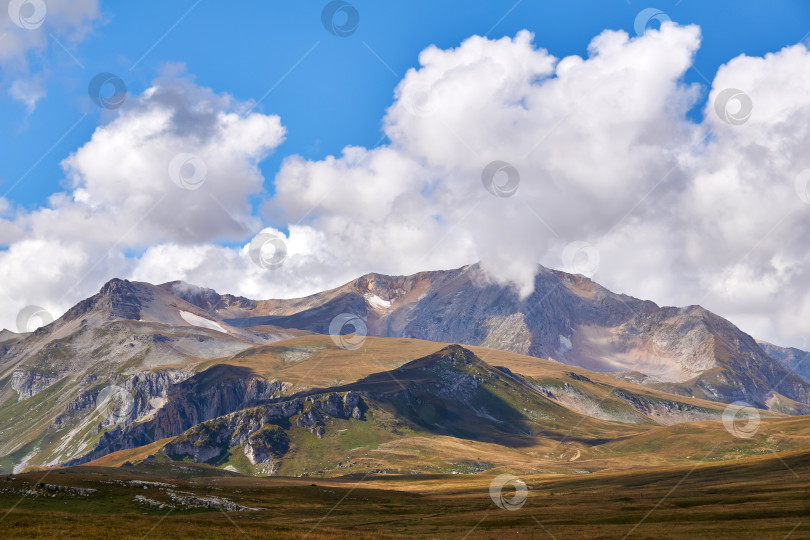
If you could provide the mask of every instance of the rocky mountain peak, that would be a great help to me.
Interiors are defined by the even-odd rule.
[[[0,332],[0,342],[16,338],[20,336],[21,335],[17,333],[7,329],[3,328]]]
[[[105,312],[108,319],[121,318],[119,319],[139,320],[141,311],[144,306],[153,297],[148,288],[126,280],[115,278],[104,284],[97,294],[80,302],[64,314],[63,318],[66,322],[86,315],[92,311]]]
[[[113,296],[131,293],[135,291],[133,283],[125,279],[113,278],[102,286],[98,294],[101,296],[111,297]]]
[[[457,344],[452,344],[432,354],[405,364],[391,373],[396,373],[404,380],[418,380],[420,376],[415,376],[414,373],[425,373],[451,372],[461,374],[473,370],[490,371],[494,368],[479,358],[470,350]]]
[[[481,362],[473,352],[457,344],[452,344],[438,351],[435,355],[436,356],[443,359],[451,359],[454,363],[457,362],[467,364],[471,363],[475,361]]]

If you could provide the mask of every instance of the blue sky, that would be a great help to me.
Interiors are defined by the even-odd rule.
[[[268,191],[273,192],[272,180],[285,156],[297,153],[311,160],[338,153],[347,144],[371,147],[381,138],[381,118],[392,101],[394,87],[409,68],[416,67],[419,52],[430,44],[443,48],[456,47],[469,35],[510,36],[525,28],[535,33],[535,43],[556,56],[585,55],[588,42],[603,29],[623,29],[632,34],[635,15],[648,4],[615,0],[560,2],[511,1],[407,2],[354,1],[360,16],[359,29],[345,39],[331,35],[322,27],[320,17],[325,2],[172,1],[145,0],[137,2],[101,2],[103,19],[85,40],[75,45],[64,43],[70,54],[52,41],[43,59],[32,57],[32,65],[44,71],[46,93],[30,116],[21,103],[0,92],[0,113],[4,128],[0,134],[0,196],[22,177],[26,176],[5,198],[28,209],[45,203],[49,195],[62,189],[60,161],[88,140],[105,117],[88,101],[87,84],[92,76],[105,70],[124,78],[130,92],[141,93],[160,72],[165,63],[184,63],[199,85],[230,94],[240,101],[257,100],[273,88],[260,104],[260,111],[280,115],[288,131],[286,141],[262,165]],[[653,4],[679,24],[699,24],[704,37],[693,68],[686,73],[686,80],[707,85],[719,65],[740,54],[761,55],[805,39],[810,28],[810,3],[801,1],[745,2],[680,0]],[[694,108],[694,115],[701,115],[702,102]]]

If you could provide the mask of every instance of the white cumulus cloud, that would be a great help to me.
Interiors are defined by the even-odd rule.
[[[0,296],[6,309],[4,325],[12,324],[14,312],[28,304],[37,304],[58,313],[99,288],[100,282],[115,276],[128,276],[136,266],[138,254],[156,245],[186,246],[244,238],[262,227],[252,215],[249,198],[262,192],[263,178],[257,164],[282,142],[286,133],[278,116],[252,112],[251,105],[199,86],[173,66],[141,95],[131,96],[110,123],[97,128],[89,141],[62,162],[68,190],[52,195],[47,206],[29,212],[7,208],[0,223],[0,236],[10,247],[0,253]],[[179,154],[182,167],[171,169]]]

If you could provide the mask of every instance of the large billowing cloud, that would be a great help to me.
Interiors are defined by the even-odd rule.
[[[623,32],[605,32],[592,42],[588,60],[570,56],[560,61],[533,45],[530,32],[495,41],[474,36],[454,50],[443,51],[431,46],[420,55],[421,68],[409,71],[396,90],[396,101],[389,109],[384,123],[391,145],[374,151],[349,147],[341,158],[317,162],[288,161],[276,179],[277,203],[296,219],[312,209],[310,223],[329,234],[331,244],[354,260],[365,257],[383,263],[391,270],[415,271],[427,267],[459,265],[480,258],[499,279],[516,282],[524,293],[529,293],[535,264],[553,250],[558,256],[549,263],[560,267],[560,242],[595,238],[619,221],[644,191],[672,168],[678,149],[691,145],[695,128],[681,119],[697,97],[696,90],[678,83],[699,44],[698,28],[670,27],[663,33],[633,41]],[[520,176],[520,186],[512,197],[495,197],[482,186],[482,171],[495,160],[510,164]],[[406,252],[388,234],[395,234],[408,225]]]
[[[7,251],[0,252],[0,292],[5,308],[19,309],[26,304],[37,304],[60,313],[81,297],[94,293],[103,281],[112,277],[129,275],[137,261],[134,255],[157,244],[191,245],[246,238],[260,228],[260,223],[252,214],[249,198],[261,192],[264,180],[257,164],[283,141],[285,130],[278,117],[250,111],[251,104],[235,102],[231,97],[198,86],[174,66],[140,96],[131,96],[110,123],[97,128],[89,141],[63,161],[68,190],[51,196],[48,206],[35,211],[14,213],[11,207],[0,213],[0,242],[11,244]],[[7,313],[4,323],[13,325],[13,314]]]
[[[495,41],[474,36],[453,50],[426,49],[420,56],[420,68],[408,71],[383,122],[390,144],[379,149],[347,148],[341,156],[320,161],[289,158],[276,178],[275,210],[283,209],[292,221],[310,225],[326,235],[328,248],[359,268],[398,273],[453,266],[481,259],[497,279],[514,282],[525,293],[531,291],[531,274],[536,263],[585,273],[614,289],[667,304],[705,304],[761,337],[802,345],[810,326],[806,244],[809,208],[796,193],[796,178],[808,167],[810,55],[802,44],[760,58],[738,57],[720,68],[709,92],[702,123],[689,120],[687,114],[701,96],[701,88],[682,83],[701,40],[698,27],[669,24],[633,40],[622,32],[606,31],[592,41],[588,57],[554,58],[534,45],[528,32]],[[482,187],[482,172],[493,161],[509,163],[520,176],[519,187],[510,197],[496,197]],[[501,164],[501,181],[513,170]]]
[[[119,275],[156,282],[179,279],[254,297],[293,296],[335,286],[364,272],[406,273],[459,266],[481,259],[494,277],[529,294],[536,263],[587,274],[610,288],[667,304],[704,304],[763,338],[802,346],[810,325],[808,258],[809,169],[810,53],[802,44],[759,58],[737,57],[720,68],[709,92],[702,122],[686,116],[707,89],[682,82],[701,40],[698,27],[667,24],[638,38],[607,30],[591,41],[587,57],[555,58],[535,44],[530,32],[497,40],[473,36],[454,49],[427,48],[400,83],[382,124],[390,142],[377,148],[346,147],[341,155],[315,161],[289,156],[275,178],[275,193],[262,209],[270,222],[287,224],[285,263],[266,271],[252,262],[246,242],[262,227],[247,206],[248,197],[262,189],[256,162],[284,136],[278,118],[238,111],[241,106],[177,76],[158,83],[64,163],[72,190],[54,197],[49,208],[21,216],[0,205],[0,237],[23,236],[0,261],[4,272],[51,249],[65,273],[79,274],[96,260],[86,246],[117,246],[99,267],[98,276]],[[167,162],[178,152],[200,155],[209,168],[209,178],[199,190],[164,193]],[[0,284],[38,278],[0,275]],[[14,300],[33,302],[32,294],[20,292]],[[221,240],[238,241],[241,248],[216,243]]]

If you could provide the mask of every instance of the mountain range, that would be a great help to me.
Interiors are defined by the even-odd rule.
[[[669,458],[683,461],[699,450],[703,436],[714,435],[728,403],[744,402],[756,409],[764,421],[784,425],[790,415],[810,413],[810,385],[802,351],[759,342],[723,318],[699,306],[667,307],[612,292],[585,277],[538,267],[533,294],[523,298],[512,287],[492,282],[477,264],[454,270],[425,272],[407,276],[366,275],[337,288],[300,299],[252,300],[180,282],[158,285],[114,279],[50,324],[28,334],[0,332],[0,471],[17,472],[32,467],[145,459],[193,460],[252,474],[331,475],[356,471],[465,472],[488,469],[507,462],[535,467],[539,455],[549,468],[571,468],[588,459],[591,467],[621,467],[619,456],[641,455],[689,422],[696,440]],[[805,435],[787,433],[779,443],[786,449],[799,445]],[[764,452],[763,441],[745,440],[744,452]]]
[[[360,318],[371,336],[402,337],[488,347],[553,360],[599,372],[607,372],[671,392],[724,402],[745,401],[760,407],[802,412],[810,399],[807,370],[795,369],[804,353],[796,348],[790,351],[760,343],[723,318],[696,305],[683,308],[659,307],[655,303],[611,292],[590,279],[540,267],[532,294],[522,299],[512,287],[491,283],[477,264],[455,270],[421,273],[410,276],[367,275],[340,287],[301,299],[254,301],[176,282],[160,286],[231,325],[246,328],[263,325],[328,334],[330,322],[345,312]]]

